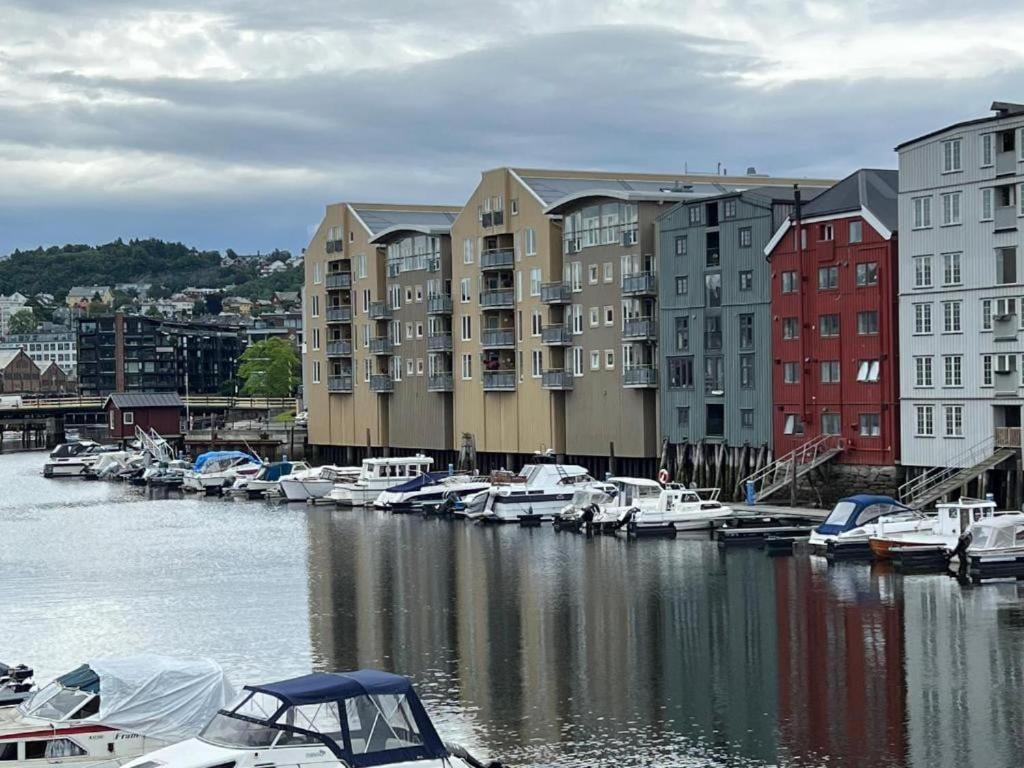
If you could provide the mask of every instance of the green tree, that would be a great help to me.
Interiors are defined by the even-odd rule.
[[[272,338],[250,345],[241,355],[238,375],[243,384],[241,393],[251,396],[280,397],[292,396],[301,382],[301,363],[299,357],[291,343],[278,338]]]
[[[33,312],[31,309],[26,308],[18,311],[11,316],[9,320],[9,335],[17,335],[35,332],[37,326],[37,321]]]
[[[161,317],[161,314],[157,308],[155,304],[151,304],[146,311],[145,315],[149,317],[155,317],[153,318]]]

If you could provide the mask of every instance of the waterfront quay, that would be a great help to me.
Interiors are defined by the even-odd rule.
[[[512,766],[887,766],[980,768],[1017,766],[1021,751],[1024,632],[1018,619],[1021,589],[1015,581],[969,588],[946,576],[903,576],[881,564],[839,563],[803,556],[772,558],[757,548],[720,549],[706,534],[639,540],[557,534],[548,527],[491,526],[358,509],[175,495],[155,499],[129,484],[41,478],[42,452],[0,456],[0,532],[5,543],[1,566],[0,649],[36,666],[38,680],[47,680],[92,658],[146,651],[217,659],[237,684],[274,680],[311,671],[376,667],[410,675],[441,731]]]

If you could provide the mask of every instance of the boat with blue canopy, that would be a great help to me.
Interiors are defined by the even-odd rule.
[[[914,531],[931,525],[932,519],[890,497],[882,495],[859,494],[840,499],[836,504],[824,522],[811,532],[809,544],[814,552],[841,555],[859,555],[870,556],[869,538],[874,535],[879,524],[884,522],[887,530]]]
[[[184,472],[182,487],[186,490],[212,492],[229,488],[240,477],[254,477],[264,463],[251,454],[240,451],[209,451],[196,457],[192,470]]]
[[[125,768],[150,768],[166,765],[176,768],[205,768],[212,765],[232,765],[236,768],[281,768],[299,765],[320,765],[326,768],[369,768],[375,766],[408,768],[501,768],[499,763],[483,763],[458,746],[443,743],[408,678],[370,669],[343,673],[315,673],[267,684],[246,686],[237,702],[216,715],[197,738],[148,754]]]

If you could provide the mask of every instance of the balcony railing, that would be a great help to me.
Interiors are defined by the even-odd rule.
[[[352,284],[351,272],[336,272],[327,274],[326,279],[326,288],[329,290],[350,289]]]
[[[555,346],[567,346],[572,344],[572,336],[571,329],[564,325],[555,325],[553,326],[547,326],[543,327],[541,336],[543,344]]]
[[[550,390],[569,390],[573,389],[574,383],[574,376],[571,371],[559,370],[549,370],[542,373],[542,388]]]
[[[623,382],[625,387],[642,388],[649,388],[657,386],[657,369],[652,366],[634,366],[625,369],[623,372]]]
[[[501,348],[514,347],[515,343],[515,333],[514,329],[488,329],[486,328],[481,330],[481,346],[485,348]]]
[[[451,372],[433,373],[428,378],[428,391],[435,392],[448,392],[453,391],[453,376]]]
[[[514,289],[498,289],[481,292],[481,306],[485,309],[497,309],[512,308],[514,305]]]
[[[434,333],[427,336],[427,350],[433,352],[443,352],[452,350],[452,337],[451,333]]]
[[[347,373],[346,375],[334,376],[329,377],[327,382],[328,388],[328,392],[335,393],[351,393],[353,390],[353,376]]]
[[[625,321],[623,333],[623,338],[627,339],[642,340],[657,340],[657,322],[652,318],[630,318]]]
[[[373,374],[370,379],[370,388],[372,392],[383,393],[389,393],[394,391],[394,380],[387,374]]]
[[[651,272],[643,272],[624,276],[622,292],[629,295],[657,295],[657,275]]]
[[[442,294],[434,294],[427,297],[427,314],[452,314],[453,310],[452,299],[450,295]]]
[[[345,323],[351,322],[352,318],[352,312],[351,307],[340,307],[328,308],[326,311],[326,319],[328,323],[336,323],[340,322]]]
[[[1017,211],[1015,206],[996,206],[994,213],[994,229],[997,231],[1017,229],[1018,225]]]
[[[1017,160],[1016,151],[1001,151],[996,153],[996,175],[1008,175],[1017,173]]]
[[[502,249],[494,249],[482,251],[480,265],[482,270],[511,269],[514,264],[514,253],[513,249],[507,248]]]
[[[384,301],[376,301],[369,304],[369,317],[374,320],[388,319],[392,319],[392,308]]]
[[[375,337],[369,339],[369,349],[372,355],[390,355],[393,353],[394,345],[392,340],[387,337]]]
[[[338,340],[336,341],[329,341],[327,344],[327,357],[344,357],[352,355],[352,345],[350,341],[346,340]]]
[[[512,370],[496,370],[483,372],[483,389],[486,391],[510,391],[516,389],[516,380],[517,376],[516,372],[513,368]]]
[[[993,376],[994,388],[994,393],[996,397],[1018,397],[1021,378],[1020,374],[1015,368],[1003,371],[995,371]]]
[[[545,304],[567,304],[571,303],[572,295],[571,285],[567,282],[557,282],[553,283],[546,283],[541,285],[541,302]]]

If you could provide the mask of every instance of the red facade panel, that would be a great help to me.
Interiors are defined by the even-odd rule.
[[[774,396],[773,435],[775,452],[778,456],[823,433],[838,434],[847,448],[838,459],[841,463],[893,466],[899,457],[897,237],[887,240],[860,216],[842,216],[827,220],[816,219],[802,225],[803,239],[795,226],[790,229],[771,253],[772,305],[773,387]],[[851,232],[859,224],[861,242],[850,242]]]
[[[107,423],[109,440],[118,440],[134,438],[136,425],[146,431],[153,429],[165,437],[181,434],[181,427],[182,409],[178,407],[156,407],[125,409],[131,413],[131,423],[124,424],[124,413],[110,401],[107,405]]]

